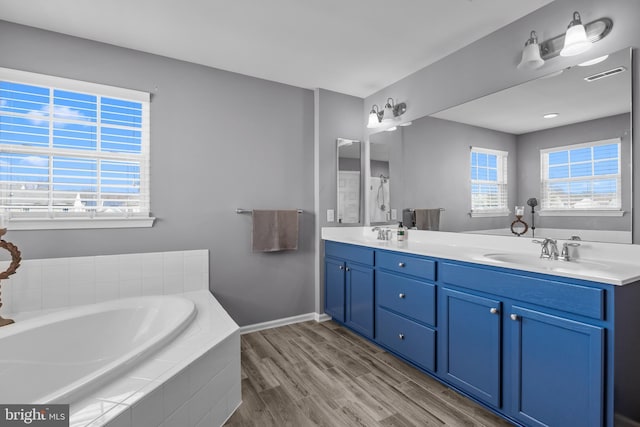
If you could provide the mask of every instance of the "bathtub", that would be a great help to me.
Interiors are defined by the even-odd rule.
[[[120,375],[166,345],[185,329],[196,315],[195,305],[191,300],[178,296],[148,296],[123,299],[65,309],[18,322],[0,329],[0,384],[5,384],[0,389],[0,403],[73,403]]]

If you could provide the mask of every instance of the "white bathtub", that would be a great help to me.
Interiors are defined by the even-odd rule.
[[[150,296],[123,299],[71,308],[25,320],[0,328],[0,385],[0,403],[72,403],[79,400],[103,384],[112,380],[165,345],[185,329],[196,315],[195,305],[191,300],[177,296]]]

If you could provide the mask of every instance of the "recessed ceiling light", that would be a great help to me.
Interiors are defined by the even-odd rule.
[[[597,64],[604,61],[608,58],[609,55],[603,55],[605,56],[598,57],[591,60],[586,61],[579,64],[577,65],[580,66],[589,66]]]
[[[544,115],[543,114],[543,118],[548,119],[554,118],[559,116],[559,114],[557,113],[548,113]]]

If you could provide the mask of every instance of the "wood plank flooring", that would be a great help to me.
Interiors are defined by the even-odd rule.
[[[225,425],[229,427],[252,426],[290,426],[294,427],[317,426],[389,426],[405,427],[412,426],[480,426],[491,427],[512,425],[492,413],[332,321],[318,323],[311,321],[242,335],[241,342],[243,403]]]

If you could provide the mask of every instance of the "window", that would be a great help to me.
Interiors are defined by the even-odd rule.
[[[23,224],[36,220],[51,222],[74,219],[92,220],[93,226],[101,227],[115,219],[149,219],[150,208],[149,191],[149,93],[0,68],[0,209],[11,217],[11,228],[32,228]]]
[[[507,166],[508,152],[475,147],[471,147],[471,165],[470,169],[471,179],[471,216],[504,216],[508,215],[507,184]]]
[[[615,211],[621,212],[621,178],[620,155],[621,146],[620,138],[541,150],[541,177],[542,211],[575,212],[591,212],[595,214],[599,211],[603,213]]]

